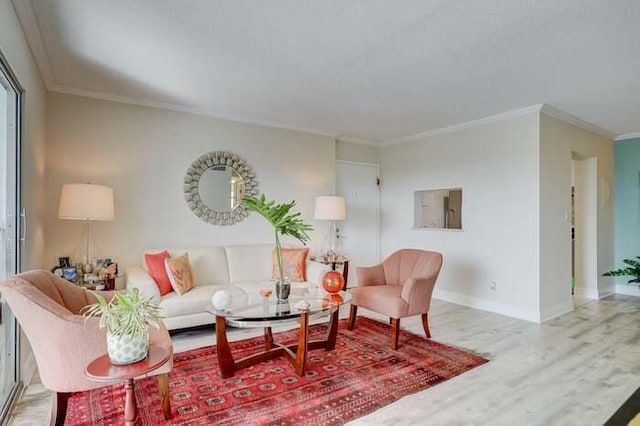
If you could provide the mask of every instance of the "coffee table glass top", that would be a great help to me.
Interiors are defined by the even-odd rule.
[[[212,307],[207,312],[220,317],[224,317],[229,325],[245,328],[256,327],[267,327],[273,325],[280,325],[284,323],[297,320],[305,310],[311,318],[315,318],[327,315],[340,306],[351,301],[351,294],[344,291],[333,294],[326,293],[322,288],[304,289],[294,289],[286,301],[279,302],[275,296],[275,291],[268,297],[264,297],[258,292],[250,292],[232,295],[230,306],[223,310],[219,310]],[[305,300],[310,306],[304,309],[298,304]]]

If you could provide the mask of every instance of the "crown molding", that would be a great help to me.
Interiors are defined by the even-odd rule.
[[[511,119],[536,112],[540,112],[544,104],[537,104],[531,106],[497,114],[483,118],[428,131],[410,135],[381,143],[380,146],[388,146],[424,139],[435,136],[467,129],[494,123]]]
[[[543,104],[541,112],[547,115],[569,124],[573,125],[611,140],[615,140],[616,134],[604,128],[583,120],[547,104]]]
[[[61,85],[56,85],[52,92],[60,93],[113,102],[139,106],[155,108],[195,115],[205,116],[228,121],[231,121],[260,126],[293,131],[327,137],[335,139],[338,135],[338,133],[299,126],[295,126],[272,121],[249,118],[230,114],[222,113],[205,108],[189,107],[176,104],[148,100],[140,98],[94,91]]]
[[[29,46],[47,90],[53,91],[56,85],[52,70],[51,64],[44,45],[42,36],[38,22],[30,0],[11,0],[15,12],[17,16]]]
[[[620,135],[616,136],[615,141],[619,141],[636,138],[640,138],[640,132],[634,132],[636,133],[632,133]]]
[[[339,135],[335,137],[337,141],[350,143],[369,146],[378,147],[380,146],[380,143],[378,143],[361,139],[357,138],[340,135]]]
[[[536,112],[543,113],[566,123],[573,125],[611,140],[624,138],[622,136],[616,137],[614,133],[604,128],[588,122],[558,109],[548,104],[538,104],[510,111],[487,117],[433,130],[411,135],[381,143],[380,146],[386,146],[409,142],[424,139],[438,135],[449,133],[511,119]],[[640,137],[640,133],[634,134],[624,135],[625,139],[631,137]]]

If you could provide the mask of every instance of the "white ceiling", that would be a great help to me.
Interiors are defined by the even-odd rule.
[[[184,0],[12,0],[49,89],[194,112],[375,142],[384,142],[544,102],[617,135],[640,132],[640,0]]]

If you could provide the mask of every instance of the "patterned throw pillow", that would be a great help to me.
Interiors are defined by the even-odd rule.
[[[155,282],[159,290],[161,297],[173,291],[173,289],[166,270],[165,263],[166,259],[170,258],[169,252],[165,251],[157,253],[149,253],[145,254],[145,262],[147,266],[147,269],[151,277]]]
[[[182,255],[175,258],[165,260],[165,265],[168,277],[172,287],[179,295],[182,295],[194,288],[195,284],[194,278],[188,255],[186,252]]]
[[[306,281],[306,260],[309,252],[309,248],[282,248],[283,264],[284,276],[287,277],[292,281]],[[277,255],[274,249],[272,256],[272,279],[277,280],[279,279]]]

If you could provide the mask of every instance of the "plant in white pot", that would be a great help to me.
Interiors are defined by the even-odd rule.
[[[94,292],[97,302],[85,307],[83,315],[87,317],[100,317],[99,327],[107,329],[107,348],[110,359],[113,364],[120,365],[132,364],[141,360],[147,356],[149,347],[149,337],[148,326],[159,328],[162,316],[162,310],[152,298],[141,298],[137,288],[123,293],[114,293],[114,297],[109,301],[99,294]]]

